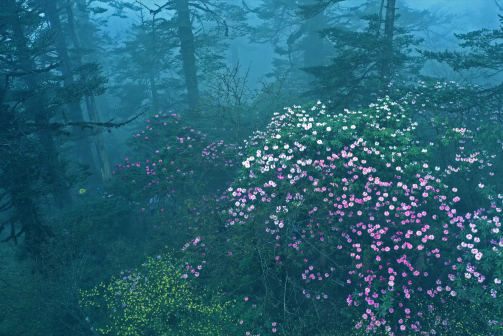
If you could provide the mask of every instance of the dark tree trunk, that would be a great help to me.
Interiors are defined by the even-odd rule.
[[[60,18],[57,6],[57,1],[51,0],[46,0],[46,11],[51,27],[57,35],[57,51],[62,61],[61,70],[64,77],[64,83],[66,87],[72,86],[75,83],[74,78],[72,73],[73,67],[70,61],[65,40],[65,35],[62,30]],[[73,151],[81,163],[84,163],[89,165],[93,174],[100,174],[100,171],[96,169],[99,163],[93,162],[92,155],[91,142],[88,136],[82,129],[77,128],[73,131],[77,139],[75,142],[76,146],[76,150]],[[67,115],[71,121],[78,122],[84,122],[83,112],[78,102],[69,102],[67,105],[68,111]]]
[[[159,105],[160,107],[159,100],[159,94],[158,94],[156,82],[155,77],[154,69],[153,66],[149,73],[149,77],[150,87],[152,95],[152,108],[155,113],[159,112]]]
[[[387,0],[386,13],[385,23],[384,40],[385,40],[384,45],[382,64],[381,77],[381,83],[385,89],[389,83],[391,79],[391,68],[393,53],[393,36],[394,30],[395,8],[396,0]]]
[[[324,24],[325,18],[324,11],[314,17],[307,20],[307,30],[306,39],[304,47],[304,67],[319,66],[324,65],[326,54],[324,47],[323,39],[320,38],[318,31],[324,28]]]
[[[48,227],[44,225],[40,217],[40,210],[37,203],[39,194],[52,194],[56,205],[61,208],[70,198],[65,183],[65,171],[59,160],[59,154],[50,128],[42,126],[48,124],[50,116],[43,94],[38,93],[40,76],[34,75],[37,69],[33,51],[29,46],[33,43],[27,38],[29,34],[21,21],[24,15],[22,4],[14,0],[4,0],[2,9],[8,18],[3,26],[12,31],[12,59],[16,62],[15,67],[26,73],[34,73],[21,76],[22,82],[20,86],[25,90],[22,103],[16,107],[3,104],[0,105],[0,128],[3,145],[1,157],[9,163],[3,166],[0,174],[2,189],[1,197],[8,195],[9,199],[3,200],[2,211],[10,210],[9,219],[3,222],[0,228],[1,233],[7,223],[10,227],[10,233],[3,241],[13,240],[17,244],[17,238],[24,234],[26,248],[35,258],[41,250],[41,244],[46,241],[50,232]],[[23,128],[24,120],[33,120],[42,127],[38,130],[28,131]],[[10,84],[17,85],[17,81],[5,81],[5,86],[0,89],[1,103],[8,94]],[[44,188],[43,193],[37,190]],[[35,25],[40,23],[31,21]],[[21,229],[17,232],[19,225]]]
[[[111,172],[108,157],[105,146],[103,135],[100,133],[94,135],[94,147],[93,156],[96,163],[96,170],[99,172],[103,182],[111,180]],[[68,17],[70,33],[73,43],[76,49],[81,49],[83,46],[78,32],[74,14],[73,11],[73,5],[71,1],[67,0],[66,8]],[[85,98],[86,107],[89,115],[89,120],[94,123],[100,122],[100,118],[95,101],[94,96],[86,95]],[[80,3],[80,4],[85,8],[85,3]],[[77,62],[82,65],[82,59]],[[83,47],[92,47],[87,45]]]
[[[199,104],[199,94],[197,76],[197,72],[195,54],[195,44],[190,15],[189,3],[188,0],[177,0],[178,30],[178,34],[180,41],[180,51],[182,56],[183,68],[187,89],[189,110],[193,111],[196,110]]]
[[[65,172],[59,160],[59,154],[53,139],[53,132],[47,127],[40,130],[38,134],[43,155],[47,160],[40,162],[40,169],[43,170],[45,180],[47,184],[51,185],[52,192],[56,206],[61,209],[71,198],[64,182],[64,178]],[[36,122],[41,125],[48,124],[50,117],[42,95],[36,92],[36,88],[40,79],[34,75],[25,75],[23,79],[28,89],[32,92],[31,96],[27,98],[25,105],[26,113],[32,116]],[[24,51],[20,60],[19,64],[27,70],[32,72],[35,68],[33,61],[29,58],[30,52],[28,46],[30,42],[25,35],[21,23],[18,19],[20,14],[16,14],[16,19],[12,19],[12,27],[14,34],[14,39],[20,51]],[[19,5],[11,1],[12,9]],[[12,12],[19,13],[16,9]]]

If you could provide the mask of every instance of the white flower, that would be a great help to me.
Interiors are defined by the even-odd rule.
[[[318,145],[319,144],[322,144],[323,143],[322,140],[317,140]]]
[[[329,133],[331,131],[331,127],[327,127],[326,129]]]
[[[279,139],[281,138],[281,135],[277,134],[279,135],[276,135],[276,138]]]
[[[352,126],[349,128],[354,129],[357,127],[355,125],[350,125]]]

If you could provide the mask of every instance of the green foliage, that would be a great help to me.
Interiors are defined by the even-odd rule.
[[[247,144],[239,177],[227,190],[225,203],[219,207],[225,221],[227,241],[208,252],[222,263],[212,270],[225,273],[226,285],[242,295],[253,294],[253,300],[269,302],[264,316],[280,322],[285,333],[293,333],[293,325],[304,324],[297,332],[302,334],[314,329],[323,334],[317,323],[330,324],[324,316],[335,315],[339,317],[333,329],[349,323],[365,331],[386,329],[389,333],[409,322],[405,329],[424,328],[434,324],[435,317],[421,318],[427,315],[422,306],[442,310],[444,303],[453,304],[459,300],[469,299],[495,313],[486,317],[493,321],[499,321],[498,301],[482,290],[480,282],[500,280],[480,263],[479,251],[492,266],[499,261],[498,249],[492,251],[477,243],[478,250],[470,250],[463,241],[463,229],[480,227],[476,243],[498,237],[498,230],[485,230],[485,213],[481,223],[462,219],[457,213],[457,190],[442,183],[435,173],[438,169],[431,164],[435,154],[433,141],[423,147],[416,138],[418,123],[413,121],[404,107],[386,98],[364,109],[331,115],[321,103],[288,109],[284,114],[276,114],[266,132],[257,132]],[[475,281],[463,278],[464,267],[469,270],[471,264],[484,271],[472,271]],[[460,129],[446,127],[445,133],[454,138],[461,139]],[[196,244],[190,250],[194,256],[205,254],[202,245]],[[442,262],[458,269],[450,275]],[[371,296],[376,300],[368,305],[363,299]],[[216,244],[212,237],[206,236],[206,244]],[[451,323],[461,326],[462,320],[451,318]],[[252,288],[243,287],[240,280],[246,281]],[[351,306],[341,311],[345,304],[344,297]],[[449,263],[461,256],[456,266]],[[316,311],[317,318],[312,315],[311,304]],[[390,277],[389,272],[396,273],[398,278]],[[448,277],[460,280],[450,283]],[[449,297],[442,298],[444,292],[449,292]],[[487,323],[483,317],[478,323]],[[303,267],[309,268],[301,273]]]
[[[498,61],[503,54],[503,17],[500,15],[500,28],[492,30],[486,29],[482,29],[463,34],[454,34],[461,42],[459,47],[470,51],[456,52],[447,51],[441,52],[429,52],[423,51],[422,54],[428,58],[437,60],[440,62],[444,62],[451,66],[456,71],[472,69],[480,69],[491,70],[484,75],[492,77],[497,75],[501,68],[501,63]],[[497,91],[501,92],[501,86],[493,88]]]
[[[302,68],[302,70],[316,77],[314,88],[305,94],[311,97],[319,97],[326,101],[331,100],[337,108],[357,108],[357,106],[367,106],[373,99],[370,93],[379,90],[391,94],[392,90],[398,89],[402,80],[409,80],[417,74],[423,65],[423,60],[411,54],[411,46],[417,46],[423,41],[416,38],[405,29],[398,26],[393,27],[393,47],[390,51],[387,38],[383,33],[384,19],[376,15],[368,15],[363,17],[367,24],[363,31],[350,31],[344,26],[327,28],[320,31],[320,36],[329,40],[333,46],[335,55],[329,64]],[[385,67],[390,67],[391,78],[383,78],[383,71]],[[392,87],[388,84],[393,81]]]
[[[78,305],[79,291],[95,287],[102,279],[107,278],[127,265],[140,265],[144,258],[145,252],[151,244],[147,241],[139,242],[135,219],[127,205],[117,198],[96,198],[88,191],[78,196],[78,203],[46,219],[51,225],[51,236],[40,245],[40,249],[36,259],[32,259],[27,248],[14,250],[2,263],[5,267],[0,277],[2,297],[0,305],[0,310],[4,313],[0,319],[0,330],[6,333],[0,335],[52,335],[73,333],[78,334],[89,332],[82,311]],[[6,246],[1,250],[2,254],[11,249]]]
[[[142,266],[141,271],[135,272],[128,271],[122,272],[120,277],[114,277],[109,284],[103,284],[92,290],[82,293],[81,305],[88,311],[94,311],[91,316],[98,314],[104,314],[109,318],[95,329],[99,332],[114,335],[235,335],[241,330],[240,323],[240,309],[234,300],[197,288],[197,282],[189,279],[185,269],[192,268],[172,258],[171,253],[155,258],[150,258]],[[192,271],[198,275],[202,266],[200,265]]]
[[[399,100],[401,105],[406,107],[410,114],[418,124],[415,133],[418,143],[424,145],[430,143],[434,144],[431,149],[432,155],[430,165],[440,172],[446,185],[456,186],[460,193],[461,201],[460,207],[470,211],[474,211],[484,206],[481,199],[491,199],[497,195],[497,190],[502,190],[503,186],[502,181],[498,176],[503,173],[502,149],[503,131],[500,120],[502,116],[497,100],[487,98],[477,86],[467,84],[463,85],[453,82],[442,82],[434,80],[425,80],[410,88],[408,94]],[[492,190],[492,195],[486,194],[488,189]],[[473,196],[478,193],[478,197]]]

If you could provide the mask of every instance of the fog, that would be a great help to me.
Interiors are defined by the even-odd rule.
[[[0,336],[77,335],[295,336],[420,335],[503,335],[503,263],[500,213],[503,209],[503,1],[491,0],[63,0],[0,0]]]

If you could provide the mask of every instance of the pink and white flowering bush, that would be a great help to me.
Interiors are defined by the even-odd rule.
[[[416,138],[418,124],[412,120],[402,106],[385,98],[360,111],[329,114],[321,101],[306,110],[297,105],[281,114],[277,113],[265,132],[256,132],[246,143],[244,148],[218,143],[207,146],[200,134],[190,129],[168,141],[159,132],[160,143],[155,143],[155,154],[143,163],[127,162],[115,171],[130,183],[137,183],[145,172],[147,177],[141,179],[142,190],[164,190],[170,197],[190,183],[202,178],[193,172],[206,174],[231,167],[241,160],[240,176],[219,196],[212,200],[205,198],[188,218],[200,228],[216,216],[223,221],[229,235],[247,227],[259,228],[263,240],[271,243],[270,262],[279,267],[302,267],[303,271],[294,273],[304,299],[328,302],[343,295],[348,309],[355,318],[354,327],[367,332],[382,331],[392,336],[416,332],[427,335],[437,333],[449,324],[448,318],[441,316],[442,306],[459,300],[496,308],[487,319],[487,328],[501,328],[502,304],[500,299],[503,262],[500,251],[503,245],[500,229],[501,196],[480,180],[477,191],[487,200],[487,210],[467,211],[457,206],[464,201],[455,185],[445,185],[443,178],[468,171],[473,164],[489,167],[494,156],[478,151],[453,153],[459,165],[441,169],[433,164],[434,142],[421,146]],[[183,246],[184,251],[205,256],[213,247],[207,243],[208,233],[199,229],[195,239]],[[160,128],[178,123],[178,116],[162,116],[157,123]],[[455,137],[468,141],[471,133],[462,127],[449,130]],[[225,252],[225,258],[239,258],[235,241]],[[184,153],[190,153],[196,168],[186,166]],[[328,265],[311,260],[316,254],[323,255]],[[147,134],[141,134],[143,144],[150,141]],[[156,131],[149,125],[145,133]],[[279,324],[270,330],[274,333],[279,329]]]
[[[443,184],[439,170],[429,166],[432,143],[424,148],[415,144],[413,132],[417,124],[407,117],[402,107],[386,98],[364,110],[329,116],[320,102],[307,111],[299,107],[287,108],[284,114],[276,114],[265,133],[258,132],[246,145],[247,155],[242,164],[241,178],[228,189],[229,204],[227,226],[245,226],[253,221],[263,220],[263,230],[275,237],[277,250],[289,250],[275,258],[289,264],[294,259],[303,259],[302,254],[324,242],[338,256],[327,273],[309,266],[301,276],[306,288],[303,292],[306,298],[330,299],[330,294],[322,283],[333,279],[351,290],[347,296],[347,305],[360,313],[354,327],[372,331],[383,329],[392,335],[413,331],[428,334],[435,332],[426,316],[448,300],[462,299],[487,303],[498,296],[503,270],[500,250],[503,243],[500,231],[499,207],[462,214],[455,206],[460,200],[456,188]],[[462,163],[471,164],[478,160],[459,159]],[[448,167],[449,174],[460,168]],[[300,225],[300,230],[289,230],[295,225]],[[299,223],[301,213],[305,219]]]

